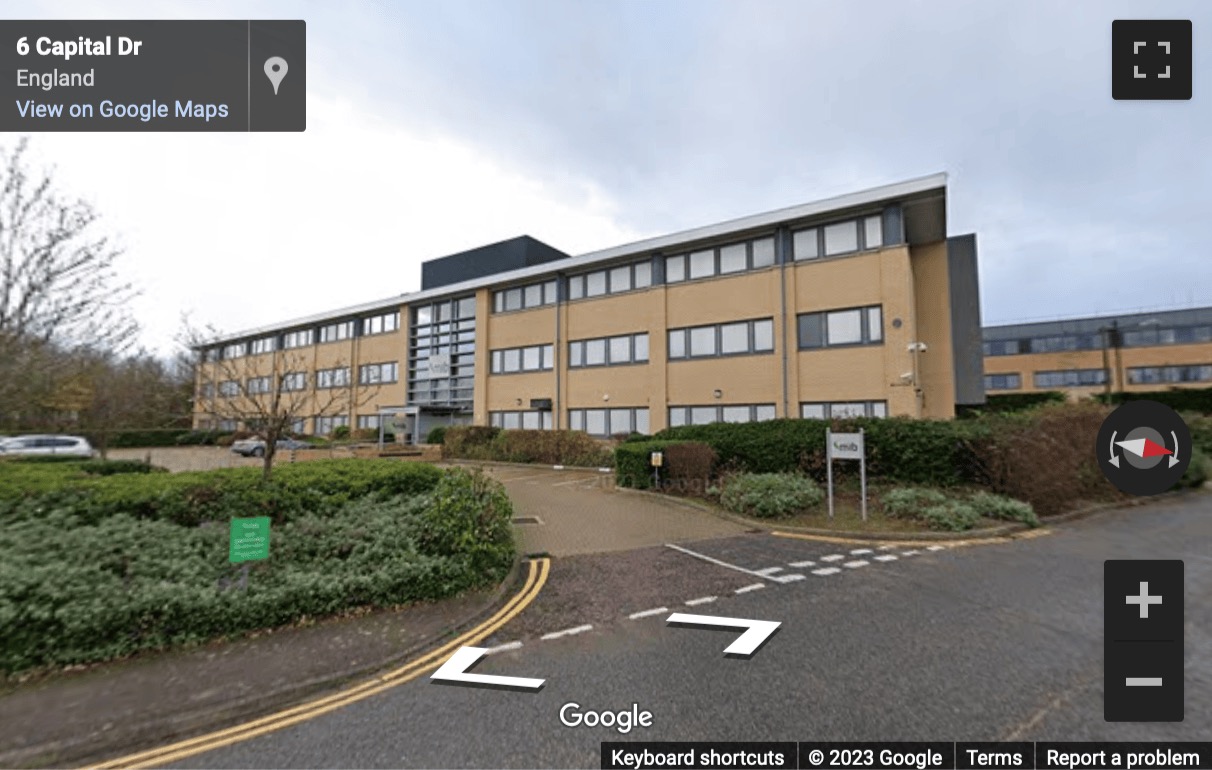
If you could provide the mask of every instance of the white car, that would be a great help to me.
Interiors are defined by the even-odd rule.
[[[55,455],[91,458],[96,454],[87,440],[81,437],[64,435],[29,435],[0,439],[0,456],[24,456]]]

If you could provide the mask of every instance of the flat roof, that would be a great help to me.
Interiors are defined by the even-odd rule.
[[[1204,324],[1212,324],[1212,307],[1200,307],[1149,311],[1134,310],[1126,312],[1048,320],[1040,320],[985,326],[982,331],[983,340],[987,341],[1067,334],[1097,333],[1102,328],[1114,321],[1122,331],[1155,326],[1184,326]]]
[[[617,246],[531,267],[503,272],[463,282],[395,296],[216,337],[202,347],[245,339],[376,311],[386,311],[403,305],[475,290],[487,286],[508,283],[594,265],[623,257],[655,252],[677,246],[784,223],[871,205],[879,202],[906,198],[946,188],[948,174],[941,172],[930,175],[712,224]]]

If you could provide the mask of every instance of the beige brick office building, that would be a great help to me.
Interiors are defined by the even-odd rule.
[[[984,400],[976,236],[947,237],[945,175],[938,174],[572,257],[526,236],[424,263],[421,291],[223,337],[202,351],[195,425],[236,429],[222,404],[276,388],[311,400],[299,412],[298,432],[326,434],[339,425],[370,429],[389,419],[414,442],[436,424],[465,423],[534,429],[576,429],[603,436],[691,423],[850,415],[951,417],[957,404],[978,404]]]

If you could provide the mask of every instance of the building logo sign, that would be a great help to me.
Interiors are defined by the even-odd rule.
[[[449,354],[431,354],[428,360],[428,377],[432,379],[450,376],[451,363]]]

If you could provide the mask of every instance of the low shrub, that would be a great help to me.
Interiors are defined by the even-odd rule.
[[[388,607],[443,598],[500,581],[514,558],[508,501],[498,485],[456,470],[436,481],[433,493],[387,497],[365,496],[325,513],[310,511],[272,529],[269,559],[250,563],[246,590],[224,590],[235,569],[228,563],[228,511],[219,526],[185,527],[163,520],[142,520],[122,513],[88,524],[67,504],[44,506],[38,515],[0,523],[0,628],[0,672],[9,674],[33,668],[109,660],[141,651],[196,643],[359,607]]]
[[[774,518],[790,516],[819,504],[824,498],[824,494],[816,482],[806,476],[795,474],[758,474],[742,473],[727,479],[722,487],[720,502],[726,509],[739,514],[763,518]]]
[[[83,458],[74,456],[62,455],[31,455],[29,456],[16,456],[0,458],[7,462],[25,465],[35,465],[78,464],[83,461]]]
[[[219,435],[218,431],[200,430],[193,430],[184,432],[176,438],[175,444],[180,446],[214,445]]]
[[[447,428],[446,426],[436,426],[427,433],[426,440],[426,444],[431,444],[440,445],[444,444]]]
[[[1023,411],[1047,404],[1066,403],[1067,395],[1061,391],[1043,391],[1039,392],[1000,394],[987,394],[985,404],[977,406],[963,407],[957,410],[957,416],[964,418],[978,417],[983,414],[992,414]]]
[[[1019,522],[1035,527],[1039,526],[1040,522],[1032,506],[1028,503],[984,491],[980,491],[972,495],[968,502],[980,515],[995,519]]]
[[[458,468],[446,470],[429,497],[421,522],[418,542],[422,552],[437,555],[457,554],[468,561],[476,583],[500,579],[512,563],[515,552],[512,530],[512,504],[502,485],[479,470]]]
[[[886,517],[901,519],[919,519],[923,510],[928,508],[945,504],[948,500],[947,496],[938,490],[908,487],[891,489],[881,495],[880,502]]]
[[[91,460],[80,463],[79,468],[85,473],[96,476],[104,476],[128,473],[166,473],[167,469],[139,460]]]
[[[351,431],[348,425],[338,425],[333,428],[331,435],[331,439],[340,441],[349,439]]]
[[[1212,478],[1212,460],[1199,449],[1193,449],[1190,461],[1186,470],[1179,483],[1182,487],[1199,487]]]
[[[182,438],[195,432],[188,429],[170,429],[118,430],[103,434],[95,432],[86,432],[84,435],[94,447],[104,446],[109,449],[122,448],[166,447],[179,445]]]
[[[980,520],[981,516],[973,506],[965,502],[954,500],[949,500],[942,503],[933,505],[921,510],[917,518],[932,529],[946,531],[963,531],[973,528]]]
[[[1110,398],[1111,404],[1119,404],[1126,401],[1143,399],[1156,401],[1181,412],[1186,411],[1206,415],[1212,415],[1212,388],[1173,388],[1168,390],[1132,392],[1128,393],[1121,392],[1113,393]],[[1106,401],[1106,395],[1099,395],[1100,399]]]

